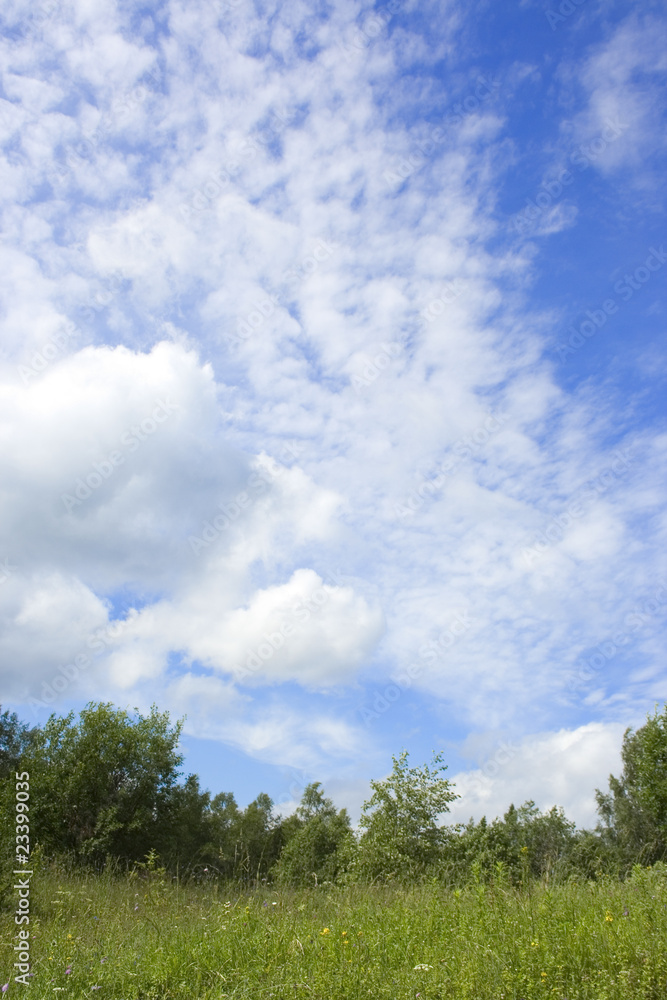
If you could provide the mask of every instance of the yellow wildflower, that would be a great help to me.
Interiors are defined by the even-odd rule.
[[[606,920],[604,921],[609,923],[613,922],[613,917],[610,911],[606,911],[605,919]]]
[[[329,934],[330,932],[328,927],[326,927],[320,932],[320,936],[324,936]]]

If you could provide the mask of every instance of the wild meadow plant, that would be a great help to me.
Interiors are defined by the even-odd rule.
[[[413,886],[327,886],[305,890],[275,889],[269,885],[243,892],[217,880],[183,884],[151,860],[128,875],[107,870],[99,874],[65,870],[62,865],[44,865],[32,883],[31,949],[32,977],[27,987],[12,980],[13,914],[3,913],[2,987],[8,997],[20,996],[35,1000],[58,997],[124,1000],[200,1000],[306,997],[319,1000],[502,1000],[664,1000],[667,993],[667,864],[635,869],[628,880],[570,881],[554,885],[531,881],[512,887],[501,864],[487,882],[473,871],[469,885],[453,889],[436,880]]]

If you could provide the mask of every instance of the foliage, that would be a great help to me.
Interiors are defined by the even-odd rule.
[[[26,751],[37,732],[37,729],[30,729],[27,724],[21,722],[16,714],[6,710],[0,714],[0,780],[5,780],[15,771],[22,756]]]
[[[142,858],[150,849],[167,847],[167,830],[175,809],[174,793],[183,756],[176,750],[182,723],[171,726],[168,714],[158,712],[154,705],[148,716],[133,716],[109,704],[88,704],[75,723],[73,712],[64,717],[51,716],[43,728],[38,730],[22,758],[22,766],[30,772],[31,794],[31,817],[41,845],[48,851],[71,851],[79,858],[100,863],[108,855],[129,860]]]
[[[404,750],[398,757],[392,757],[394,767],[387,779],[371,781],[372,797],[364,803],[360,824],[363,831],[354,868],[358,877],[363,880],[412,879],[424,874],[438,859],[446,837],[446,830],[438,824],[438,818],[449,809],[449,803],[458,797],[447,780],[439,775],[447,769],[442,762],[443,754],[434,754],[431,766],[408,768],[408,752]]]
[[[467,882],[475,864],[480,875],[487,878],[496,875],[500,864],[511,881],[517,884],[527,878],[542,878],[546,881],[565,876],[570,872],[570,859],[575,838],[575,824],[566,818],[562,810],[556,807],[544,813],[540,812],[533,801],[529,800],[517,809],[513,804],[501,819],[488,823],[485,817],[476,824],[471,818],[470,823],[450,828],[440,867],[450,880],[458,884]]]
[[[624,734],[622,777],[610,778],[610,793],[597,793],[602,822],[596,831],[578,830],[557,806],[542,814],[532,801],[511,808],[500,818],[446,827],[440,823],[456,793],[442,774],[446,769],[439,753],[427,767],[410,767],[406,750],[394,759],[390,776],[371,783],[371,797],[364,805],[358,833],[353,832],[346,809],[338,811],[317,782],[308,785],[294,816],[276,817],[270,797],[262,793],[241,810],[231,793],[203,791],[195,774],[181,779],[182,755],[177,751],[181,726],[153,707],[147,716],[123,712],[109,704],[91,703],[76,717],[52,715],[44,727],[31,729],[7,711],[0,714],[0,819],[0,904],[7,905],[12,881],[13,857],[14,767],[30,771],[31,846],[47,857],[67,857],[72,865],[108,866],[119,862],[126,867],[150,855],[165,872],[205,881],[218,877],[248,888],[273,880],[281,888],[436,879],[453,886],[528,885],[534,878],[552,884],[574,878],[584,881],[628,874],[633,864],[654,862],[667,857],[667,706],[653,714],[640,729]]]
[[[151,857],[134,875],[68,873],[56,867],[42,871],[31,886],[31,999],[44,1000],[58,990],[74,1000],[99,996],[108,1000],[212,1000],[303,996],[318,1000],[415,1000],[496,1000],[503,996],[526,1000],[662,1000],[667,994],[667,865],[636,869],[627,882],[605,879],[595,883],[531,884],[513,890],[498,881],[452,890],[433,883],[414,887],[360,886],[337,889],[231,891],[215,881],[199,885],[170,878]],[[0,952],[0,985],[9,982],[9,998],[24,988],[13,982],[12,947]],[[0,919],[3,940],[10,943],[16,930],[10,912]]]
[[[609,792],[595,791],[602,822],[599,831],[609,844],[615,848],[621,865],[626,871],[634,863],[649,864],[667,857],[667,703],[660,714],[657,709],[636,732],[629,728],[625,731],[622,750],[623,772],[619,778],[609,775]]]
[[[283,885],[304,886],[336,881],[349,867],[356,847],[347,812],[344,808],[337,813],[332,801],[324,796],[319,781],[306,786],[296,814],[297,825],[292,835],[283,848],[274,870],[277,883]]]

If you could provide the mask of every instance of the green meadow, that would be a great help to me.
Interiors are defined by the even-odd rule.
[[[661,863],[649,868],[636,867],[626,881],[603,877],[596,881],[572,880],[556,885],[531,880],[522,887],[510,886],[500,866],[495,878],[453,889],[435,880],[416,886],[329,886],[300,890],[278,890],[270,886],[244,891],[216,881],[184,884],[160,868],[142,867],[127,874],[67,872],[62,866],[46,864],[32,876],[30,938],[32,978],[27,986],[13,981],[14,915],[4,912],[2,970],[7,995],[29,998],[88,997],[112,1000],[217,1000],[221,998],[312,998],[316,1000],[387,998],[394,1000],[622,1000],[663,1000],[667,995],[667,866]]]

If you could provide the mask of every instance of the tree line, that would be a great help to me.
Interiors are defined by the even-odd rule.
[[[247,885],[264,880],[291,886],[441,879],[453,884],[501,876],[519,884],[527,879],[596,878],[602,873],[623,877],[635,864],[648,865],[667,858],[667,705],[648,716],[643,727],[626,730],[622,750],[623,771],[618,778],[610,774],[608,791],[596,791],[599,821],[594,830],[578,829],[559,806],[542,813],[532,801],[510,806],[503,817],[444,826],[441,819],[457,796],[440,753],[426,766],[411,767],[406,750],[394,758],[390,776],[371,782],[371,796],[364,804],[358,829],[354,831],[346,809],[338,810],[317,781],[308,785],[294,814],[285,817],[275,814],[272,799],[263,793],[242,810],[228,791],[215,794],[201,788],[197,774],[182,776],[183,755],[177,750],[183,722],[174,723],[154,706],[147,715],[120,710],[109,703],[90,703],[79,715],[53,716],[42,726],[30,727],[8,710],[0,714],[0,801],[2,821],[1,874],[3,886],[10,886],[14,852],[13,815],[16,771],[29,771],[31,847],[47,858],[68,856],[74,864],[100,868],[112,862],[130,866],[158,856],[165,869],[186,877],[217,877]]]

